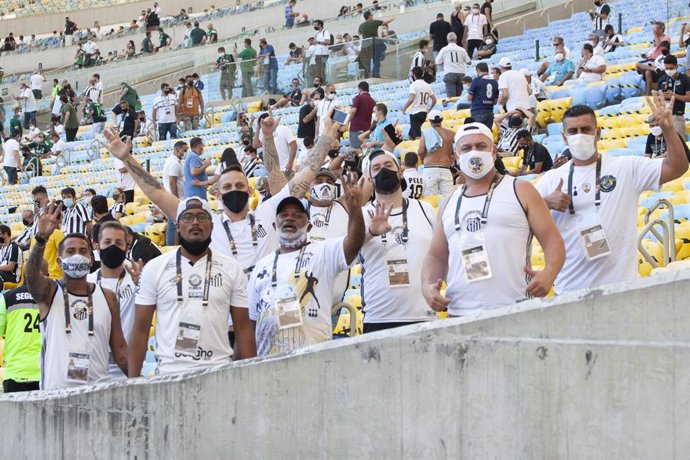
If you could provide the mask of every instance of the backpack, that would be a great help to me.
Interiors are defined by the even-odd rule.
[[[93,121],[94,123],[107,121],[107,119],[104,115],[104,113],[101,105],[96,103],[92,103],[93,109]]]
[[[199,115],[199,105],[200,93],[197,88],[190,88],[186,87],[183,91],[180,97],[180,103],[183,114],[188,115]]]

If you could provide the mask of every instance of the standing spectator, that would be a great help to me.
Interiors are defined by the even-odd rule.
[[[578,79],[586,82],[597,81],[601,81],[606,70],[606,60],[601,56],[594,53],[592,45],[588,43],[583,44],[582,58],[578,66],[577,75]]]
[[[19,280],[21,276],[21,270],[24,260],[23,254],[17,243],[11,241],[11,229],[5,225],[0,225],[0,290],[8,289],[4,283],[11,283],[16,284]]]
[[[410,124],[409,137],[413,140],[421,136],[421,126],[426,120],[427,113],[436,103],[436,97],[431,86],[422,79],[423,73],[421,67],[415,67],[412,71],[414,80],[409,89],[410,95],[401,112],[405,113],[410,107]]]
[[[185,189],[185,175],[181,163],[187,153],[188,147],[184,141],[176,141],[173,151],[170,156],[166,159],[163,170],[163,185],[166,191],[177,197],[181,200],[184,199]],[[177,245],[175,221],[173,217],[168,217],[166,232],[166,246]]]
[[[499,80],[499,88],[501,91],[501,104],[505,106],[507,111],[511,111],[517,108],[526,108],[530,106],[529,99],[530,90],[525,77],[523,73],[518,70],[512,70],[512,61],[506,57],[502,57],[499,62],[499,66],[501,69],[501,74]]]
[[[429,114],[430,127],[424,130],[421,137],[416,157],[422,160],[424,165],[423,175],[424,195],[439,195],[448,196],[453,192],[453,176],[450,169],[454,159],[453,149],[455,132],[442,126],[442,116],[439,111],[433,110]]]
[[[10,118],[9,133],[10,137],[14,136],[15,131],[19,132],[20,136],[23,134],[21,111],[23,110],[18,106],[14,108],[14,115]]]
[[[204,45],[207,39],[207,35],[205,31],[200,28],[198,21],[194,22],[194,28],[190,32],[190,38],[191,46],[195,47],[198,46]]]
[[[208,30],[206,34],[207,34],[207,39],[208,37],[207,43],[212,44],[216,44],[218,41],[218,34],[217,30],[213,27],[212,23],[208,23],[207,28]]]
[[[19,142],[21,135],[19,131],[13,131],[10,138],[9,138],[3,143],[4,161],[4,169],[7,175],[8,181],[10,185],[15,185],[18,181],[18,171],[21,171],[21,162],[19,153],[20,147]]]
[[[316,20],[314,23],[314,30],[317,32],[314,38],[315,42],[315,54],[314,56],[316,68],[316,74],[322,77],[326,77],[326,64],[329,54],[329,46],[332,45],[331,40],[331,36],[328,30],[324,29],[324,24],[322,20]]]
[[[116,170],[116,183],[120,191],[122,192],[117,199],[114,191],[113,198],[117,201],[120,199],[125,206],[126,204],[134,201],[134,192],[135,182],[130,173],[122,162],[116,158],[113,158],[114,166]],[[124,214],[124,205],[122,209],[123,209],[122,214]]]
[[[89,86],[84,90],[83,94],[84,100],[89,99],[94,102],[98,103],[102,98],[102,91],[98,89],[97,83],[95,78],[91,77],[89,80]]]
[[[420,67],[423,69],[427,69],[429,65],[429,62],[426,57],[426,54],[428,51],[429,40],[421,39],[418,44],[418,50],[413,56],[411,62],[408,81],[411,83],[414,81],[412,75],[412,69],[415,67]]]
[[[153,129],[158,131],[158,140],[167,140],[169,134],[171,139],[177,139],[177,127],[178,111],[177,98],[172,89],[166,82],[161,85],[161,91],[154,103],[152,109],[152,119]]]
[[[684,141],[686,141],[687,133],[684,115],[686,107],[686,102],[690,102],[690,78],[687,74],[678,72],[678,65],[677,58],[673,55],[667,55],[664,60],[665,74],[659,78],[658,89],[663,95],[668,104],[675,95],[675,100],[672,109],[672,118],[674,127]]]
[[[126,99],[122,99],[119,104],[114,107],[112,111],[113,115],[113,125],[118,126],[119,133],[122,139],[128,136],[133,139],[135,137],[135,133],[139,131],[139,121],[136,112]],[[117,122],[117,116],[121,114],[120,123]],[[67,132],[67,126],[65,123],[65,128]],[[69,141],[69,132],[68,134],[68,143]]]
[[[63,211],[62,233],[66,235],[73,233],[81,233],[88,237],[91,235],[93,224],[89,217],[86,206],[82,203],[76,200],[76,191],[71,187],[67,187],[61,190],[61,196],[66,210]]]
[[[264,90],[269,92],[271,95],[277,93],[277,85],[278,63],[273,46],[268,44],[266,39],[262,38],[259,43],[260,50],[259,55],[263,61],[264,73]]]
[[[304,104],[300,109],[299,114],[297,134],[299,148],[304,148],[304,139],[308,137],[315,138],[316,134],[316,116],[319,102],[321,97],[321,93],[317,91],[313,91],[306,99]]]
[[[376,106],[376,102],[369,93],[369,83],[365,81],[361,81],[358,85],[358,95],[354,97],[349,115],[349,140],[351,148],[360,149],[361,143],[358,138],[360,134],[370,129],[373,110]]]
[[[134,110],[139,111],[143,108],[137,92],[133,87],[124,82],[120,84],[121,90],[119,96],[120,100],[125,99],[128,103],[129,107],[133,108]]]
[[[650,128],[650,133],[647,137],[644,154],[646,158],[665,158],[667,147],[667,145],[662,132],[662,128],[658,125],[658,120],[653,115],[649,117],[648,121]]]
[[[444,81],[446,88],[447,97],[456,97],[461,95],[463,87],[462,80],[466,72],[466,64],[471,64],[471,61],[465,49],[457,45],[457,37],[455,33],[451,32],[447,37],[448,45],[442,48],[435,59],[436,65],[442,65],[445,73],[444,77]]]
[[[470,16],[465,19],[465,26],[468,30],[467,41],[467,54],[473,59],[475,50],[480,48],[488,31],[488,22],[486,16],[480,13],[480,8],[478,3],[475,3],[472,7]]]
[[[74,42],[73,38],[74,34],[77,30],[77,25],[67,17],[65,19],[64,36],[65,42],[65,46],[71,46]]]
[[[190,150],[184,164],[184,197],[187,199],[193,197],[201,198],[205,200],[207,196],[208,177],[205,170],[211,165],[210,159],[203,161],[200,158],[204,151],[204,144],[202,139],[198,137],[193,137],[190,141]]]
[[[232,98],[232,89],[233,91],[236,75],[236,66],[234,58],[231,54],[227,54],[224,47],[218,47],[218,57],[216,60],[216,69],[220,70],[221,75],[220,78],[219,90],[223,100],[228,100]]]
[[[463,46],[465,39],[465,16],[462,11],[462,3],[457,0],[454,4],[454,9],[451,15],[451,26],[452,32],[456,34],[457,39],[457,43],[461,46]]]
[[[295,18],[299,16],[298,12],[294,11],[294,7],[296,3],[296,0],[290,0],[285,8],[284,12],[285,22],[285,28],[291,29],[290,28],[294,27]]]
[[[363,13],[364,22],[359,25],[358,32],[360,35],[362,40],[360,54],[360,62],[364,70],[364,78],[376,77],[378,76],[372,75],[372,59],[375,58],[374,51],[375,47],[375,43],[374,43],[378,36],[378,28],[382,26],[387,25],[395,19],[394,17],[383,21],[373,19],[372,12],[368,10]],[[375,64],[374,69],[379,67],[378,63]]]
[[[404,165],[403,178],[407,184],[407,188],[403,195],[409,199],[419,199],[425,194],[424,179],[422,175],[418,170],[419,159],[417,154],[413,152],[407,152],[404,156]]]
[[[16,99],[18,100],[22,107],[24,116],[23,123],[24,129],[28,129],[31,122],[36,123],[37,105],[36,100],[33,93],[26,83],[22,83],[20,87],[20,92]]]
[[[251,39],[245,37],[244,42],[244,49],[237,54],[237,58],[241,59],[240,67],[242,75],[242,97],[250,97],[254,95],[254,92],[252,84],[252,79],[256,62],[257,52],[251,45]]]
[[[151,37],[151,33],[152,32],[149,31],[145,32],[145,37],[143,41],[142,40],[142,45],[141,50],[143,55],[148,55],[153,53],[154,51],[153,43]]]
[[[332,110],[338,110],[342,107],[342,103],[337,97],[335,86],[331,84],[326,86],[325,94],[325,98],[319,101],[317,109],[317,127],[315,139],[318,139],[321,134],[325,132],[326,119],[330,117]]]
[[[606,0],[594,0],[594,8],[587,10],[593,23],[591,29],[599,35],[602,35],[606,26],[609,24],[610,6],[606,2]]]
[[[76,109],[72,102],[64,95],[60,97],[62,104],[61,113],[62,117],[62,121],[65,131],[65,136],[66,142],[72,142],[75,140],[77,132],[79,128],[79,121]]]
[[[540,79],[535,76],[533,78],[531,71],[525,68],[521,69],[521,70],[525,77],[531,90],[530,99],[530,107],[536,114],[537,108],[537,104],[541,101],[547,99],[546,85]]]
[[[186,81],[186,85],[179,97],[179,111],[186,131],[190,130],[197,130],[199,127],[199,121],[204,112],[204,101],[202,92],[198,89],[194,87],[193,77],[189,76]]]
[[[432,41],[433,41],[433,53],[435,59],[440,52],[448,43],[447,36],[452,31],[450,23],[444,20],[444,15],[438,12],[436,21],[432,22],[430,25],[429,33]]]
[[[487,29],[486,33],[488,34],[492,33],[494,28],[493,21],[493,16],[492,18],[493,11],[492,6],[493,0],[485,0],[480,9],[480,13],[486,17],[487,23]]]
[[[199,90],[199,91],[203,91],[205,87],[204,83],[200,78],[199,74],[195,72],[195,73],[192,74],[193,86]]]
[[[42,84],[46,82],[45,73],[41,73],[38,69],[33,72],[30,78],[31,85],[31,89],[35,99],[39,100],[43,98],[42,91]]]
[[[271,134],[274,142],[279,164],[280,170],[287,173],[293,171],[297,148],[297,143],[291,129],[284,125],[279,124]],[[264,130],[261,122],[271,115],[271,111],[262,114],[258,120],[258,129],[254,132],[253,147],[256,148],[265,147],[265,137]]]

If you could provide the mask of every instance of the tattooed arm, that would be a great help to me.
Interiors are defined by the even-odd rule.
[[[154,177],[145,170],[131,154],[131,140],[128,138],[126,143],[121,140],[113,130],[105,129],[104,135],[108,142],[106,146],[112,154],[123,162],[133,178],[144,194],[161,209],[166,216],[173,218],[176,216],[177,207],[180,201],[177,197],[167,192],[161,183]]]
[[[316,176],[317,172],[322,168],[330,146],[337,137],[340,124],[330,121],[330,116],[326,120],[326,128],[307,157],[306,163],[302,165],[300,171],[288,183],[290,194],[292,197],[302,198],[310,188],[312,182]]]
[[[60,221],[61,207],[51,203],[40,217],[36,216],[38,220],[36,235],[25,269],[25,275],[27,282],[27,287],[28,291],[33,297],[38,304],[41,319],[45,319],[50,309],[52,299],[56,289],[56,284],[47,277],[41,269],[44,258],[45,244],[55,230],[60,228]],[[42,243],[37,239],[43,239]]]
[[[272,110],[269,109],[269,116],[261,120],[261,124],[260,128],[264,136],[263,143],[263,157],[264,165],[267,170],[267,178],[269,183],[269,187],[271,195],[276,195],[287,183],[287,179],[284,173],[281,171],[279,158],[273,135],[280,122],[280,118],[274,119],[272,115]]]

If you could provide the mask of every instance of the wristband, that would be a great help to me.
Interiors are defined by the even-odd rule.
[[[371,228],[368,229],[369,234],[373,236],[373,237],[377,237],[381,235],[375,234],[371,231]]]
[[[37,235],[34,238],[36,245],[40,246],[41,247],[45,247],[47,241],[41,237]]]

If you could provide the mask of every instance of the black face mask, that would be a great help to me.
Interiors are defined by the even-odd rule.
[[[385,193],[391,193],[401,186],[401,182],[398,176],[397,172],[391,170],[386,168],[382,168],[376,176],[374,180],[376,190]]]
[[[228,210],[234,213],[238,213],[242,211],[245,207],[248,201],[249,196],[248,192],[240,190],[232,190],[234,191],[227,192],[222,195],[221,198],[224,205]]]
[[[5,238],[2,236],[0,236],[0,244],[4,244],[5,242]]]
[[[22,221],[23,225],[28,227],[29,226],[33,224],[26,219],[22,219]]]
[[[107,267],[113,269],[118,267],[122,265],[126,258],[126,252],[114,244],[112,245],[100,250],[99,253],[102,264]]]
[[[185,240],[180,234],[179,239],[180,245],[190,254],[194,256],[198,256],[204,253],[209,246],[211,242],[211,237],[203,241],[196,242],[192,242]]]

